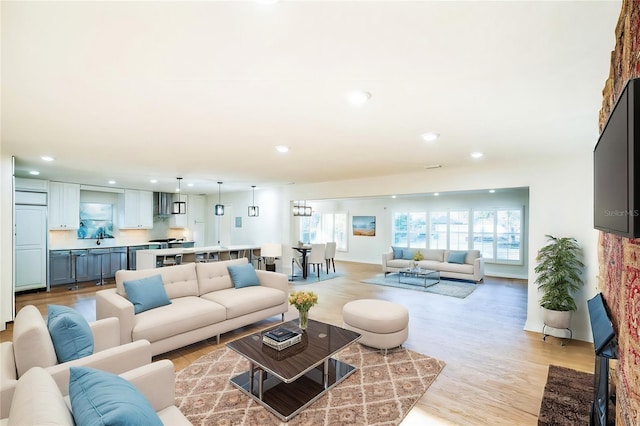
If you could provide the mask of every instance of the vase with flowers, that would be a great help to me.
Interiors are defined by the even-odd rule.
[[[294,305],[299,312],[299,329],[306,330],[308,323],[308,314],[311,307],[318,303],[318,296],[314,293],[310,291],[297,291],[291,293],[289,297],[289,301],[290,305]]]
[[[416,250],[413,256],[412,268],[416,268],[418,264],[419,261],[424,260],[424,257],[421,251],[420,250]]]

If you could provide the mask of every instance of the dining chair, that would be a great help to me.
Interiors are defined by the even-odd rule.
[[[282,244],[278,243],[266,243],[261,246],[261,256],[265,264],[265,270],[275,271],[275,261],[281,258],[282,254]]]
[[[219,254],[219,260],[222,261],[227,260],[231,260],[231,255],[229,251],[221,251]]]
[[[255,248],[251,250],[251,261],[253,264],[254,260],[257,264],[257,269],[261,269],[261,264],[262,260],[261,255],[261,248]]]
[[[335,274],[335,264],[334,259],[336,251],[336,242],[327,242],[325,252],[326,270],[328,274],[329,272],[330,265],[333,265],[333,271]]]
[[[295,272],[296,265],[301,272],[302,274],[303,270],[302,257],[301,253],[294,249],[293,248],[293,253],[291,265],[291,280],[293,281],[294,277],[296,277]]]
[[[307,265],[313,265],[314,270],[317,265],[317,275],[319,280],[321,268],[325,263],[325,244],[312,244],[311,251],[307,260]]]

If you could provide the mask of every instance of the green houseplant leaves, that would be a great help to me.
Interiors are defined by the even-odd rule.
[[[573,298],[572,293],[578,290],[583,284],[581,273],[584,265],[581,261],[582,249],[574,238],[564,237],[555,237],[551,235],[546,235],[550,242],[539,250],[536,259],[538,263],[535,269],[537,277],[535,282],[542,294],[539,304],[544,308],[556,311],[575,311],[577,307]]]

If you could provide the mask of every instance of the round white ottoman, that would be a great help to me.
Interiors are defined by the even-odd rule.
[[[409,316],[408,311],[405,307],[389,301],[370,299],[363,299],[349,302],[343,306],[343,314],[344,328],[359,332],[362,336],[358,343],[380,349],[384,349],[386,355],[387,349],[401,346],[406,340],[408,336],[408,326]]]

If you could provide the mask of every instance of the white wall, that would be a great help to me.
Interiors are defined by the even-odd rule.
[[[0,145],[0,330],[6,329],[6,322],[13,320],[14,303],[13,290],[13,197],[12,157],[3,152]]]

